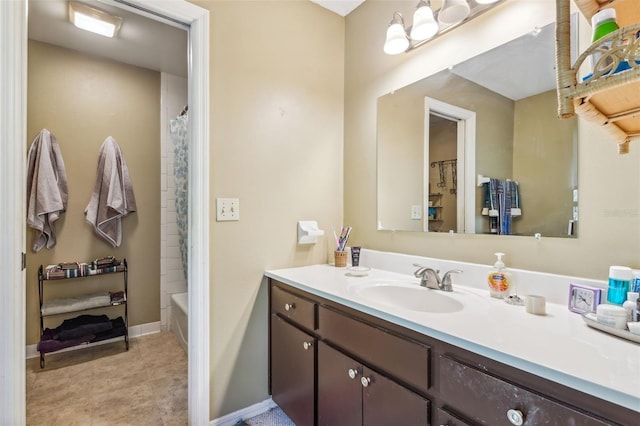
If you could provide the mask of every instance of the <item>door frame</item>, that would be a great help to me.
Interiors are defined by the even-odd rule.
[[[475,177],[476,113],[472,111],[425,96],[424,101],[425,116],[424,121],[424,193],[423,198],[424,202],[423,211],[428,212],[429,154],[429,115],[434,114],[457,122],[457,171],[458,175],[457,208],[457,233],[475,233],[475,190],[474,181]],[[428,215],[425,215],[424,231],[428,233]]]
[[[25,344],[25,273],[21,268],[26,236],[25,204],[26,200],[26,148],[27,88],[28,0],[11,1],[0,1],[0,51],[2,56],[0,82],[0,196],[6,207],[0,210],[0,269],[2,273],[0,307],[0,335],[4,344],[0,346],[1,420],[10,424],[26,424]],[[144,0],[102,0],[146,16],[163,17],[186,24],[189,28],[189,70],[188,83],[190,118],[189,175],[189,317],[188,396],[189,424],[208,424],[210,420],[210,396],[209,241],[209,52],[209,11],[183,0],[160,1]]]

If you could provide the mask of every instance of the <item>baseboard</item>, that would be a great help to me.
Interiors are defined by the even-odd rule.
[[[263,401],[242,409],[210,421],[210,426],[233,426],[240,421],[256,416],[265,412],[272,408],[276,407],[276,403],[270,398]]]
[[[136,338],[145,335],[157,333],[161,331],[161,323],[158,321],[129,327],[128,330],[129,338]],[[121,337],[115,338],[93,343],[83,344],[57,351],[57,353],[75,350],[120,341]],[[39,353],[37,350],[37,344],[36,344],[26,346],[26,359],[35,358],[39,357]]]

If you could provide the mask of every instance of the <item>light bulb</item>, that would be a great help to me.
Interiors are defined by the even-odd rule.
[[[470,7],[466,0],[443,0],[443,4],[438,14],[438,21],[443,24],[448,25],[453,25],[462,22],[466,18],[467,18],[470,12]]]
[[[384,51],[386,54],[393,55],[406,51],[410,44],[404,27],[402,16],[400,13],[396,12],[387,30],[386,40],[384,46]]]
[[[411,39],[418,41],[426,40],[434,36],[439,31],[439,24],[435,21],[433,12],[429,4],[422,0],[418,4],[413,16],[413,23],[410,35]]]

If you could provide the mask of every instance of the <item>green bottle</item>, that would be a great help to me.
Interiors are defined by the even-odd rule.
[[[608,8],[600,11],[594,15],[593,15],[591,20],[593,31],[592,38],[592,42],[595,42],[606,35],[620,29],[616,21],[616,13],[615,9]],[[593,73],[597,72],[596,67],[600,59],[611,47],[611,43],[607,42],[600,47],[599,50],[593,53],[591,58]],[[604,62],[599,65],[598,69],[603,70],[612,67],[613,61],[611,58],[607,58]],[[607,74],[611,72],[611,70],[607,70]]]

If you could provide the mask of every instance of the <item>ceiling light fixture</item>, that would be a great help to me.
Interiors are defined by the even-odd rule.
[[[111,15],[103,11],[93,8],[81,3],[75,2],[69,2],[68,12],[70,22],[79,28],[85,30],[107,37],[114,37],[120,27],[122,22],[122,18]]]
[[[405,30],[402,14],[396,11],[387,29],[386,39],[383,52],[392,55],[410,51],[425,43],[436,36],[444,33],[457,26],[469,21],[484,12],[507,0],[443,0],[441,8],[436,12],[432,9],[430,0],[419,0],[413,15],[413,24],[409,31]]]

